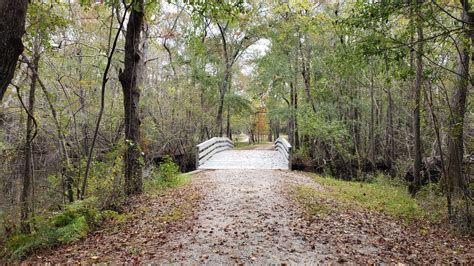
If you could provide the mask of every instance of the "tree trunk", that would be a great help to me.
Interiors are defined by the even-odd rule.
[[[396,173],[394,168],[395,152],[394,137],[393,114],[393,105],[392,92],[390,83],[389,78],[390,76],[387,57],[385,57],[386,71],[386,75],[387,97],[388,104],[387,113],[387,140],[386,147],[387,145],[386,162],[390,172],[391,177],[395,177]]]
[[[90,149],[89,123],[87,118],[88,116],[86,107],[86,100],[87,96],[84,87],[82,86],[83,82],[83,73],[81,68],[83,64],[82,59],[82,49],[79,47],[77,51],[77,67],[76,69],[78,73],[78,79],[77,83],[79,88],[79,94],[78,92],[80,107],[80,112],[83,119],[82,126],[81,124],[81,129],[83,137],[82,144],[82,152],[86,157]]]
[[[231,117],[231,112],[230,103],[228,103],[227,106],[227,115],[226,122],[227,120],[226,129],[226,136],[230,139],[232,140],[231,121],[230,122]],[[232,75],[230,75],[228,82],[227,88],[226,92],[230,92],[231,88],[232,79]],[[230,71],[230,69],[228,70]],[[228,72],[230,73],[232,72]]]
[[[411,195],[414,195],[419,189],[421,185],[421,163],[422,159],[421,142],[420,115],[420,99],[423,75],[423,63],[422,59],[423,53],[423,30],[420,19],[418,19],[417,24],[417,37],[418,41],[416,59],[416,74],[414,90],[413,94],[414,98],[413,123],[414,149],[414,160],[413,171],[414,177],[413,182],[410,188]],[[417,0],[418,6],[417,8],[420,9],[422,4],[423,0]],[[417,12],[421,12],[420,10]]]
[[[14,74],[18,59],[23,51],[24,47],[22,43],[22,37],[25,32],[25,24],[28,0],[2,0],[0,3],[0,102],[1,102],[6,91]]]
[[[70,170],[71,166],[70,160],[67,148],[66,141],[66,137],[62,128],[60,120],[57,114],[56,108],[54,107],[50,92],[47,90],[46,86],[39,76],[37,71],[38,65],[38,61],[36,64],[32,64],[28,58],[23,55],[23,60],[27,63],[29,68],[32,72],[37,82],[40,86],[46,99],[50,109],[56,128],[58,139],[58,145],[64,158],[65,165],[63,168],[62,173],[64,177],[63,182],[66,187],[66,190],[69,202],[73,202],[74,200],[72,186],[73,181],[71,176],[66,172]]]
[[[232,65],[230,61],[230,57],[227,44],[226,35],[225,33],[227,28],[227,25],[223,27],[218,22],[218,26],[220,33],[222,41],[224,56],[225,63],[224,76],[222,81],[219,87],[219,103],[217,115],[216,119],[216,123],[218,128],[218,136],[222,137],[224,132],[223,123],[223,115],[224,103],[225,95],[228,89]]]
[[[359,177],[361,170],[361,147],[360,126],[360,122],[359,99],[359,87],[354,87],[354,94],[353,96],[351,92],[351,102],[354,102],[354,98],[355,100],[356,98],[357,102],[356,104],[352,104],[352,116],[351,120],[352,124],[353,151],[353,155],[356,156],[358,169],[357,174]]]
[[[308,101],[310,104],[314,113],[316,113],[316,109],[311,93],[311,77],[310,72],[311,68],[310,66],[311,50],[307,48],[307,53],[306,55],[304,54],[302,41],[300,36],[299,44],[300,52],[302,60],[302,71],[301,73],[304,81],[305,89],[307,95]]]
[[[269,120],[268,134],[267,139],[269,142],[273,142],[273,125],[274,123],[272,119]]]
[[[279,138],[280,136],[280,121],[278,118],[275,123],[274,138],[275,140]]]
[[[227,91],[229,84],[230,77],[231,67],[230,65],[226,63],[226,67],[223,80],[220,86],[219,91],[219,104],[217,116],[216,121],[216,123],[218,127],[218,137],[222,137],[224,133],[223,120],[224,103],[225,95]]]
[[[138,194],[142,192],[142,165],[140,161],[141,156],[140,141],[140,130],[139,105],[140,91],[138,86],[138,82],[143,65],[143,54],[141,49],[142,33],[144,25],[144,0],[136,0],[132,9],[127,26],[127,30],[125,44],[125,56],[124,71],[119,74],[119,79],[123,88],[124,98],[125,124],[125,138],[128,146],[124,156],[125,172],[124,178],[125,180],[125,193],[128,195]]]
[[[38,49],[36,48],[31,68],[32,70],[29,97],[28,114],[26,132],[26,140],[24,150],[25,162],[24,166],[23,185],[20,201],[21,203],[21,231],[24,233],[30,233],[30,215],[32,211],[31,206],[31,198],[33,193],[32,191],[34,179],[33,178],[34,173],[33,164],[33,158],[32,143],[34,136],[34,125],[35,95],[38,77],[38,64],[40,59]]]
[[[391,89],[389,86],[387,95],[388,101],[387,116],[388,137],[387,144],[388,153],[387,151],[387,163],[390,173],[391,177],[395,177],[396,174],[394,166],[395,154],[394,132],[393,119],[393,102]]]
[[[290,116],[288,126],[288,132],[290,144],[293,146],[295,146],[295,104],[295,91],[293,82],[290,82]]]
[[[433,109],[433,104],[432,87],[430,82],[429,88],[429,94],[426,93],[426,90],[424,90],[425,94],[425,97],[427,100],[433,126],[436,138],[437,150],[438,154],[440,158],[442,173],[442,183],[445,187],[447,191],[446,190],[447,207],[449,217],[452,213],[451,192],[449,192],[447,179],[448,177],[445,165],[442,142],[441,140],[440,127],[435,113]]]
[[[460,54],[459,54],[456,85],[455,91],[450,101],[451,115],[449,121],[449,129],[447,137],[447,177],[448,193],[453,193],[453,196],[460,195],[464,195],[466,186],[462,171],[463,167],[463,159],[464,149],[463,144],[464,122],[466,107],[466,100],[468,96],[469,83],[470,51],[471,47],[470,43],[474,38],[473,28],[474,14],[470,13],[470,6],[467,0],[462,0],[463,9],[461,19],[465,21],[467,25],[462,25],[463,28],[468,27],[464,32],[464,36],[460,36],[459,48]],[[468,209],[467,199],[466,201],[466,209]]]
[[[293,124],[294,130],[294,149],[297,150],[300,146],[299,140],[298,125],[297,111],[298,109],[298,94],[296,85],[295,83],[294,90],[294,94],[293,92],[294,100],[294,115],[293,113],[294,119],[294,126]]]
[[[372,166],[373,167],[375,167],[375,158],[376,150],[375,152],[376,147],[375,132],[375,106],[374,85],[374,76],[373,69],[371,69],[371,77],[370,92],[371,108],[371,112],[369,130],[370,150],[369,155],[369,159]]]
[[[227,109],[227,119],[226,132],[226,136],[230,139],[232,139],[231,126],[230,118],[231,118],[230,110],[230,106],[228,106]]]
[[[294,144],[294,150],[295,150],[299,149],[300,145],[299,141],[298,124],[297,114],[298,110],[298,76],[297,72],[298,60],[298,56],[295,56],[294,69],[295,70],[294,75],[294,81],[292,84],[292,88],[293,92],[292,97],[293,95],[293,116]]]

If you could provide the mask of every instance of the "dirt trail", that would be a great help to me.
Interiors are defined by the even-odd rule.
[[[204,198],[192,231],[187,234],[181,234],[163,246],[163,250],[172,250],[172,253],[162,253],[151,260],[164,263],[207,264],[241,263],[274,264],[303,264],[352,263],[465,263],[469,264],[474,262],[473,243],[469,237],[456,237],[444,228],[428,224],[405,224],[401,221],[377,212],[370,212],[355,205],[351,208],[341,208],[339,202],[329,199],[322,199],[316,204],[330,208],[331,212],[325,215],[308,215],[296,201],[294,187],[302,185],[309,186],[315,189],[325,189],[302,173],[274,170],[217,170],[200,173],[201,178],[210,186],[203,189]]]
[[[306,243],[303,236],[295,231],[295,225],[301,222],[301,218],[292,209],[283,194],[284,187],[294,184],[310,184],[316,187],[319,186],[305,177],[288,172],[275,170],[218,170],[205,173],[212,187],[206,191],[203,207],[198,213],[198,219],[192,234],[182,236],[163,248],[179,251],[166,258],[154,258],[161,262],[198,263],[248,263],[252,262],[265,263],[290,263],[317,262],[321,257],[314,254],[313,247]],[[321,249],[319,254],[323,253]]]
[[[361,264],[387,263],[434,264],[459,263],[470,264],[474,263],[473,243],[471,238],[455,236],[443,227],[427,224],[418,224],[407,225],[397,219],[375,212],[371,212],[356,206],[352,208],[340,208],[340,202],[323,198],[314,203],[332,209],[325,215],[308,215],[294,199],[296,186],[303,185],[326,190],[302,173],[277,170],[207,170],[196,174],[190,184],[177,189],[173,189],[162,195],[143,195],[131,203],[126,222],[111,225],[79,242],[34,255],[24,262],[76,263],[80,262],[91,263],[104,262],[210,264],[238,263],[277,264],[354,263]]]

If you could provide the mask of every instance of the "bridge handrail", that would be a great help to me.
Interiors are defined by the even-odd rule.
[[[291,164],[292,158],[292,147],[290,143],[284,138],[280,137],[275,142],[275,146],[277,151],[278,151],[286,158],[288,162],[288,166],[291,171],[292,168],[292,162]]]
[[[224,137],[213,137],[213,138],[201,143],[196,146],[197,151],[196,154],[196,168],[199,168],[199,166],[209,159],[215,154],[222,151],[229,149],[233,149],[234,145],[232,141],[228,138]]]

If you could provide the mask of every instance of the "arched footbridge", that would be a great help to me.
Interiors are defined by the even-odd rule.
[[[196,146],[196,169],[270,169],[291,170],[291,159],[292,147],[285,138],[278,138],[273,144],[258,146],[254,149],[248,150],[242,150],[234,149],[234,144],[230,139],[223,137],[214,137]]]

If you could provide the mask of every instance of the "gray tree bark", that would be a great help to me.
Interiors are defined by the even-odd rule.
[[[25,31],[25,24],[28,0],[2,0],[0,3],[0,102],[1,102],[9,85],[12,78],[13,78],[18,59],[18,58],[23,51],[24,47],[21,39]]]
[[[141,153],[140,144],[140,130],[139,103],[140,95],[139,82],[140,73],[143,68],[143,54],[141,45],[142,41],[142,34],[144,26],[144,0],[136,0],[132,9],[127,26],[125,46],[125,56],[124,71],[120,73],[119,78],[122,85],[124,96],[125,124],[125,139],[128,141],[124,159],[125,167],[125,193],[128,195],[138,194],[143,191],[142,172],[142,166],[140,162]]]

